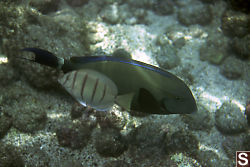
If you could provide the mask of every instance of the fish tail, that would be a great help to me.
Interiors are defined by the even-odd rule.
[[[46,50],[41,49],[37,48],[23,48],[25,49],[21,49],[21,51],[25,51],[34,53],[35,55],[35,57],[30,59],[26,58],[21,58],[24,59],[38,63],[44,65],[54,68],[58,68],[60,69],[64,63],[64,59],[63,58],[59,58],[52,53]]]

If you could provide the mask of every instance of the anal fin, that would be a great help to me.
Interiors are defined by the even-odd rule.
[[[161,109],[160,110],[160,106],[159,104],[153,95],[148,90],[144,88],[140,88],[138,98],[138,102],[140,111],[146,113],[152,114],[156,114],[160,113]]]
[[[130,111],[131,107],[131,103],[133,99],[134,95],[134,93],[127,93],[129,94],[119,95],[117,96],[115,101],[116,103],[117,104],[123,108],[127,111]]]

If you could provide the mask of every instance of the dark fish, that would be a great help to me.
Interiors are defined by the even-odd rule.
[[[118,94],[121,98],[115,101],[122,107],[129,110],[135,110],[146,113],[155,114],[187,114],[195,112],[197,108],[195,100],[190,90],[184,82],[174,75],[164,70],[154,66],[137,61],[124,57],[98,56],[76,57],[72,57],[68,60],[59,58],[50,52],[35,48],[26,48],[22,51],[29,51],[35,53],[35,58],[30,60],[42,64],[52,67],[61,69],[66,74],[72,71],[77,71],[83,69],[93,70],[100,73],[114,82],[118,89]]]

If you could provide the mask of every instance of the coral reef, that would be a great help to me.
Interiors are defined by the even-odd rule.
[[[117,157],[121,155],[127,148],[127,145],[125,140],[117,130],[115,129],[107,128],[109,129],[104,129],[100,132],[97,132],[96,136],[95,134],[95,147],[97,152],[101,155],[105,157]]]
[[[12,124],[12,119],[7,115],[3,113],[1,113],[0,118],[0,139],[4,137],[7,133],[10,128],[11,128]]]
[[[164,68],[165,69],[171,69],[177,66],[182,62],[179,61],[181,61],[177,54],[177,52],[174,46],[167,44],[169,45],[166,45],[162,46],[158,52],[156,53],[157,57],[156,55],[156,60],[160,67]]]
[[[29,5],[35,8],[43,14],[47,14],[58,11],[60,3],[61,3],[61,0],[44,0],[46,1],[42,0],[30,0]]]
[[[248,59],[250,56],[249,52],[250,48],[250,34],[247,35],[242,38],[234,38],[232,42],[232,46],[236,54],[236,56],[242,59]]]
[[[236,151],[240,150],[244,150],[243,141],[244,140],[240,137],[227,137],[224,141],[223,140],[222,147],[226,153],[226,155],[229,157],[227,158],[234,159],[236,152]]]
[[[213,64],[218,65],[222,64],[222,63],[227,56],[228,56],[228,51],[227,53],[228,47],[228,40],[220,35],[216,34],[217,35],[211,35],[207,40],[207,42],[202,45],[199,51],[201,61],[208,61]]]
[[[250,21],[249,23],[250,16],[240,12],[236,12],[231,10],[226,10],[223,15],[222,18],[222,29],[224,33],[225,34],[231,37],[243,37],[249,33],[250,31],[249,27]]]
[[[187,131],[182,130],[178,130],[180,131],[175,132],[171,135],[166,134],[164,141],[164,149],[168,154],[173,153],[180,152],[184,152],[189,155],[194,156],[197,154],[198,148],[198,141],[196,137],[191,133]]]
[[[163,15],[168,15],[173,13],[174,11],[174,2],[171,0],[156,0],[153,5],[153,10],[156,14]]]
[[[198,106],[198,112],[192,115],[183,115],[182,118],[183,122],[187,123],[189,128],[193,130],[198,130],[207,131],[209,132],[213,126],[213,122],[210,114],[208,110],[203,106]]]
[[[247,121],[243,113],[239,107],[235,104],[231,102],[226,102],[217,110],[216,111],[215,116],[216,126],[220,132],[221,131],[222,133],[231,134],[238,134],[243,132],[248,129]]]
[[[57,138],[60,145],[65,147],[69,147],[73,149],[81,149],[86,146],[90,138],[91,134],[92,128],[83,122],[84,123],[78,122],[74,124],[70,123],[71,122],[67,123],[64,122],[56,131]]]
[[[83,6],[83,5],[88,3],[89,0],[66,0],[66,1],[70,6],[75,7],[79,7]]]
[[[227,58],[226,58],[222,65],[220,67],[220,73],[227,78],[231,80],[239,79],[243,74],[244,76],[244,71],[242,71],[242,67],[246,66],[243,61],[236,58],[232,56],[231,56]]]
[[[0,167],[17,166],[58,166],[62,167],[75,166],[102,166],[106,167],[125,166],[174,166],[215,166],[226,167],[235,165],[235,150],[250,150],[249,141],[249,73],[249,11],[246,5],[246,1],[224,0],[126,0],[40,0],[12,1],[2,0],[0,4],[0,140]],[[167,69],[180,78],[189,86],[195,97],[198,108],[196,113],[189,115],[153,115],[123,110],[115,104],[109,112],[101,112],[81,106],[61,88],[57,82],[60,72],[20,58],[29,58],[34,55],[19,50],[26,47],[38,47],[54,53],[58,56],[66,59],[75,56],[110,56],[130,58]]]
[[[10,115],[8,116],[13,120],[12,126],[23,132],[33,133],[34,132],[38,130],[43,129],[46,123],[47,117],[45,110],[45,107],[38,107],[41,106],[39,105],[44,106],[42,100],[38,97],[37,97],[35,93],[28,93],[29,89],[20,86],[20,85],[16,84],[14,88],[14,85],[11,90],[9,90],[8,95],[3,100],[3,110],[6,115]],[[22,88],[22,90],[19,89]]]
[[[195,24],[206,25],[210,24],[210,23],[212,20],[213,15],[212,15],[210,7],[199,3],[196,3],[189,6],[187,6],[183,8],[178,11],[178,21],[182,24],[187,26]]]
[[[217,154],[215,152],[211,151],[200,151],[197,156],[198,161],[199,161],[202,166],[214,166],[227,167],[232,165],[230,161],[225,160],[221,160]]]
[[[0,167],[23,167],[25,166],[24,162],[21,157],[19,151],[18,153],[17,149],[10,145],[5,145],[2,143],[0,143]]]

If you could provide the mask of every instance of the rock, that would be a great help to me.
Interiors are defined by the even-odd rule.
[[[48,67],[39,65],[35,63],[26,62],[28,61],[26,60],[19,60],[17,59],[13,61],[10,63],[15,64],[15,63],[20,64],[15,66],[15,69],[20,70],[22,71],[21,76],[24,76],[24,79],[30,84],[34,87],[39,88],[47,88],[48,90],[49,86],[51,89],[54,88],[56,89],[56,85],[58,90],[58,85],[57,80],[58,74],[55,70]]]
[[[29,133],[33,133],[44,128],[47,118],[47,116],[45,112],[37,107],[32,107],[30,108],[23,108],[19,110],[19,114],[13,117],[13,126],[17,129],[23,132]]]
[[[105,112],[105,113],[101,111],[102,112],[97,112],[96,115],[97,122],[101,128],[101,129],[112,128],[119,130],[122,130],[126,124],[128,120],[126,117],[125,113],[119,110],[117,106],[115,106],[109,111]],[[127,128],[126,130],[128,130]]]
[[[153,10],[156,14],[161,15],[168,15],[173,13],[174,11],[174,5],[172,0],[156,0],[153,5]]]
[[[128,152],[131,160],[132,166],[174,166],[177,164],[171,160],[169,155],[166,155],[163,149],[165,136],[167,134],[169,135],[173,133],[173,127],[165,121],[158,122],[158,120],[152,122],[152,121],[144,123],[135,129],[127,136],[130,146]]]
[[[95,146],[96,150],[101,156],[106,157],[117,157],[121,155],[126,149],[127,151],[127,145],[124,139],[119,132],[115,129],[108,128],[103,130],[102,131],[97,133],[95,137]]]
[[[134,17],[135,19],[135,23],[133,24],[148,24],[148,22],[147,17],[148,13],[146,9],[138,8],[140,9],[136,8],[132,8],[131,11],[131,16],[129,17],[133,20]],[[134,23],[131,21],[130,21],[130,22]]]
[[[17,80],[18,76],[18,74],[17,76],[14,70],[10,65],[6,64],[1,64],[0,67],[0,76],[1,80],[0,85],[1,87],[5,87],[9,85],[16,80]],[[0,54],[0,58],[2,56],[4,56]],[[5,74],[8,73],[8,75]]]
[[[126,162],[122,160],[113,160],[115,161],[110,161],[105,163],[104,166],[105,167],[130,167],[130,165]]]
[[[112,55],[112,56],[116,57],[120,57],[132,59],[132,57],[130,53],[124,49],[118,49],[114,51]]]
[[[195,24],[203,25],[202,26],[210,24],[210,21],[211,23],[213,17],[212,14],[210,7],[207,6],[200,3],[193,3],[191,6],[191,4],[182,8],[178,11],[178,21],[182,24],[187,26]]]
[[[250,139],[250,134],[246,135],[243,139],[243,149],[241,150],[250,150],[250,141],[249,143]]]
[[[186,42],[185,37],[186,35],[190,35],[189,34],[185,34],[185,29],[180,27],[181,26],[172,25],[174,26],[171,26],[167,27],[164,34],[159,35],[157,39],[157,43],[160,45],[164,45],[166,44],[173,43],[174,47],[179,49],[183,47],[184,46]],[[192,34],[194,34],[193,32]]]
[[[15,92],[18,94],[10,94],[8,98],[7,96],[4,101],[5,109],[5,113],[8,114],[12,118],[13,122],[13,127],[23,132],[30,133],[34,133],[35,131],[43,129],[46,123],[47,117],[47,115],[44,109],[43,105],[44,105],[39,98],[32,94],[25,92],[21,93]]]
[[[73,7],[80,7],[88,3],[90,1],[88,0],[66,0],[67,4]]]
[[[190,129],[195,130],[207,131],[209,132],[213,126],[213,121],[211,119],[210,112],[203,106],[198,106],[198,111],[196,113],[188,115],[182,115],[182,121],[186,123]]]
[[[228,51],[229,49],[228,44],[228,40],[225,36],[218,34],[210,33],[210,34],[207,39],[206,43],[205,43],[200,47],[199,52],[200,60],[210,62],[211,64],[220,65],[228,55]]]
[[[147,8],[151,9],[152,7],[155,2],[155,0],[142,0],[138,1],[132,0],[128,0],[127,3],[132,7],[143,8]]]
[[[249,127],[250,125],[250,101],[248,101],[246,105],[245,113],[248,123]]]
[[[156,39],[156,45],[162,46],[167,45],[168,45],[170,44],[170,40],[166,34],[159,34]]]
[[[221,133],[230,134],[236,134],[244,132],[247,128],[248,127],[246,118],[241,110],[236,104],[229,102],[224,102],[220,108],[216,110],[215,117],[215,122],[216,126]]]
[[[20,49],[27,47],[39,47],[48,50],[61,57],[65,57],[73,55],[77,55],[86,51],[89,46],[89,42],[86,36],[87,32],[84,20],[73,14],[68,14],[68,12],[62,12],[50,17],[43,15],[33,8],[22,5],[17,6],[13,4],[3,3],[1,0],[0,5],[0,16],[1,24],[0,34],[2,41],[1,45],[2,53],[8,56],[9,63],[18,73],[20,78],[29,82],[32,86],[40,88],[52,89],[58,88],[57,82],[58,72],[48,67],[41,66],[35,63],[19,59],[16,59],[17,55],[23,57],[32,56],[32,54],[20,52]],[[42,3],[46,3],[43,0]],[[68,49],[70,47],[73,49]]]
[[[83,106],[77,102],[73,104],[71,110],[70,114],[72,119],[76,119],[81,117],[82,116],[84,111],[85,111],[86,107]]]
[[[68,147],[74,149],[80,149],[86,146],[90,138],[92,130],[89,126],[85,124],[85,122],[82,123],[80,122],[73,124],[70,122],[64,123],[66,122],[62,123],[56,131],[56,134],[59,144],[64,147]]]
[[[22,150],[22,155],[25,155],[26,161],[28,158],[28,162],[26,162],[26,166],[30,166],[28,167],[35,166],[33,167],[37,166],[44,167],[52,165],[50,163],[53,158],[43,149],[41,149],[41,145],[37,143],[34,143],[32,146],[26,147],[23,149]]]
[[[155,147],[160,148],[163,140],[164,139],[165,131],[162,130],[161,125],[162,124],[154,123],[145,123],[133,130],[130,135],[130,144],[134,144],[137,147],[143,148],[145,152],[145,150],[151,147]]]
[[[100,1],[96,0],[98,1],[93,2],[96,3],[101,6],[103,7],[103,6],[116,3],[119,4],[121,4],[123,0],[104,0]]]
[[[10,145],[5,145],[1,143],[0,144],[0,167],[25,167],[24,162],[18,152],[16,151],[17,149]]]
[[[231,6],[229,6],[235,10],[247,13],[249,14],[250,10],[249,12],[250,7],[249,4],[249,0],[227,0]]]
[[[240,78],[243,74],[243,70],[241,69],[245,66],[243,62],[243,61],[240,60],[234,57],[230,56],[229,57],[225,59],[223,63],[220,67],[220,73],[227,78],[231,80],[235,80]]]
[[[2,114],[0,110],[0,139],[4,137],[7,133],[9,129],[10,129],[12,125],[12,121],[11,117],[8,116],[3,113]]]
[[[243,141],[244,140],[240,137],[227,137],[222,143],[222,147],[226,154],[229,159],[235,159],[236,155],[236,151],[239,151],[244,150]]]
[[[195,136],[191,133],[187,131],[182,130],[178,130],[180,131],[175,132],[171,135],[166,134],[163,144],[164,144],[164,149],[167,154],[179,152],[185,152],[190,155],[194,157],[197,153],[198,149],[198,144],[199,142]]]
[[[183,7],[188,5],[192,3],[192,0],[174,0],[175,5],[179,7]]]
[[[232,44],[232,46],[235,52],[236,52],[236,56],[242,59],[246,59],[250,58],[250,34],[247,35],[242,38],[234,38]]]
[[[30,0],[29,5],[35,8],[41,12],[41,13],[46,14],[50,13],[55,12],[59,9],[59,6],[61,2],[60,0]]]
[[[22,29],[21,25],[22,26],[24,26],[24,24],[23,20],[24,16],[22,10],[23,10],[21,7],[19,8],[15,6],[17,4],[12,3],[12,5],[10,5],[10,3],[2,1],[0,3],[0,20],[1,20],[0,24],[1,28],[0,32],[1,40],[1,49],[3,49],[3,46],[5,43],[4,39],[11,37],[16,36],[20,29]],[[3,53],[7,55],[10,56],[6,53],[4,53],[4,49],[3,52]]]
[[[72,160],[72,158],[67,158],[69,159],[59,161],[56,167],[84,167],[81,162],[81,160]]]
[[[176,39],[173,43],[173,44],[175,47],[180,49],[181,48],[185,45],[186,41],[183,37]]]
[[[240,12],[236,12],[231,10],[228,10],[223,13],[223,14],[221,22],[222,26],[221,25],[224,34],[231,37],[240,37],[240,38],[245,36],[246,35],[250,32],[250,16]]]
[[[200,0],[201,2],[208,3],[213,3],[217,1],[215,0]]]
[[[177,55],[177,50],[171,45],[166,45],[162,46],[160,50],[156,53],[156,60],[160,67],[167,69],[171,69],[179,65],[181,60],[180,59]]]
[[[192,84],[196,83],[196,81],[195,77],[191,72],[193,68],[196,68],[192,65],[185,67],[180,71],[176,73],[176,75],[182,77],[180,78],[185,78],[184,82],[188,85],[194,85]]]
[[[197,159],[202,166],[217,167],[217,166],[220,167],[227,167],[231,166],[232,162],[230,161],[219,158],[219,156],[214,151],[208,150],[210,151],[199,151],[199,153],[197,155]]]
[[[105,119],[107,119],[110,123],[110,127],[113,127],[117,129],[122,130],[128,121],[126,117],[124,112],[118,110],[120,109],[117,108],[112,108],[112,110],[108,111],[105,115]]]
[[[218,65],[222,63],[226,56],[226,55],[223,50],[219,49],[215,47],[209,47],[206,45],[202,45],[202,46],[199,51],[200,59],[203,61],[207,60],[208,61],[213,64]]]
[[[46,123],[47,118],[46,109],[50,104],[48,101],[45,103],[41,91],[40,97],[38,94],[35,90],[31,89],[28,85],[23,82],[19,81],[12,84],[5,89],[4,94],[2,101],[0,101],[0,105],[2,105],[3,109],[3,114],[12,119],[12,126],[19,130],[26,133],[33,133],[36,131],[43,129]]]
[[[117,24],[120,20],[119,12],[118,7],[118,6],[114,4],[107,6],[102,10],[100,14],[104,21],[111,24]]]
[[[137,167],[145,166],[146,167],[178,167],[177,162],[174,161],[170,156],[165,154],[162,150],[162,148],[156,147],[139,148],[135,147],[130,147],[129,151],[130,155],[129,159],[131,160],[130,162],[130,166]]]

